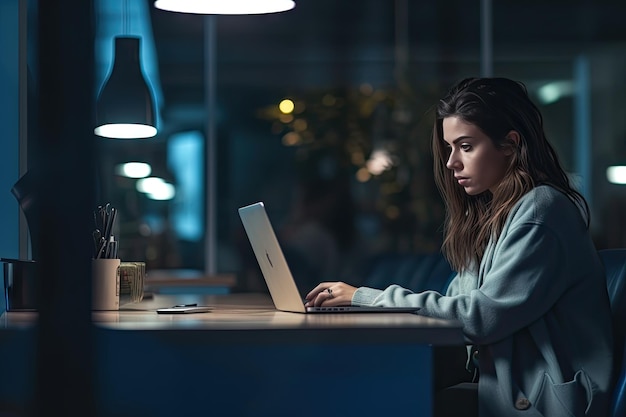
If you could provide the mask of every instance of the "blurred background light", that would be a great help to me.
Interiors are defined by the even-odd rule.
[[[116,174],[122,176],[130,178],[143,178],[147,177],[151,174],[152,170],[150,164],[143,162],[129,162],[117,165],[115,170]]]
[[[295,107],[294,103],[292,100],[288,99],[283,99],[279,104],[279,109],[282,113],[287,114],[288,114],[292,113]]]
[[[149,198],[155,200],[170,200],[174,198],[175,194],[175,187],[161,178],[157,177],[149,177],[137,180],[136,189],[140,192],[144,193]]]
[[[608,181],[614,184],[626,184],[626,166],[611,166],[607,168],[606,173]]]
[[[159,177],[148,177],[146,178],[142,178],[137,181],[136,186],[137,191],[144,193],[151,193],[156,191],[166,181]]]
[[[151,191],[146,193],[147,197],[153,200],[172,200],[176,194],[174,185],[164,182],[159,184],[155,187]]]
[[[572,81],[554,81],[546,84],[539,88],[537,92],[539,100],[544,104],[548,104],[553,103],[565,97],[571,96],[574,91],[574,86]]]
[[[369,172],[373,175],[379,175],[393,166],[393,161],[388,151],[384,150],[374,150],[369,159],[366,163],[367,168]]]

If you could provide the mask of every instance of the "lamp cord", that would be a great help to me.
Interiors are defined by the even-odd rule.
[[[130,19],[129,15],[130,13],[128,0],[124,0],[123,4],[122,17],[123,33],[126,35],[130,35]]]

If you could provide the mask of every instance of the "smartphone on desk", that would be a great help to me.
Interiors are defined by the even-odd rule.
[[[179,305],[176,305],[172,307],[164,308],[160,308],[156,310],[158,314],[180,314],[203,313],[210,312],[213,308],[210,306],[199,306],[196,304],[183,304]]]

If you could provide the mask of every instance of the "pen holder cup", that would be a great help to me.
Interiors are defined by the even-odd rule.
[[[5,299],[7,311],[32,311],[36,310],[37,304],[37,263],[32,260],[26,260],[8,259],[2,258],[3,266]]]
[[[119,310],[120,302],[120,259],[115,259],[99,258],[97,259],[92,259],[92,310]]]

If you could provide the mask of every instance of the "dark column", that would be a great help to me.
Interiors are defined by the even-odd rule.
[[[93,331],[91,322],[90,275],[92,217],[94,164],[93,110],[94,106],[94,21],[92,0],[39,0],[38,5],[38,135],[33,141],[31,168],[36,174],[37,207],[40,231],[37,245],[40,283],[38,303],[39,307],[39,318],[37,330],[37,373],[34,415],[95,416],[93,404]]]

